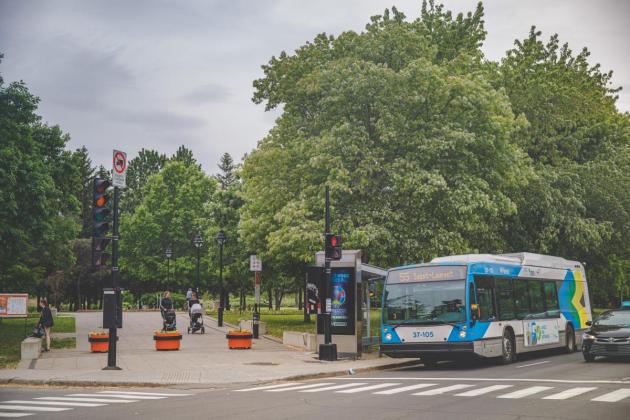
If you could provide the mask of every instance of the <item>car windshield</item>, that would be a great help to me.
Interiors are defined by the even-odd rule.
[[[386,322],[390,324],[408,324],[441,323],[464,322],[465,318],[464,304],[465,300],[465,280],[448,280],[446,281],[432,281],[412,283],[392,284],[386,285],[385,296],[385,313]]]
[[[602,313],[596,321],[594,325],[601,326],[609,326],[630,327],[630,311],[611,311]]]

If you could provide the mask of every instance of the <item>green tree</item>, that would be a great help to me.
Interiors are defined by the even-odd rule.
[[[71,265],[73,261],[70,242],[78,230],[78,203],[74,196],[78,183],[78,173],[73,164],[72,154],[63,149],[70,138],[56,126],[48,126],[42,123],[36,112],[39,99],[31,94],[23,82],[15,82],[5,85],[0,75],[0,167],[0,288],[7,290],[33,291],[43,279],[57,270]]]
[[[178,161],[169,161],[161,171],[149,177],[143,195],[143,200],[131,214],[125,214],[121,219],[120,233],[122,238],[120,247],[121,253],[120,263],[124,278],[127,284],[135,294],[149,291],[164,290],[167,286],[174,290],[182,290],[194,285],[196,261],[192,240],[198,231],[202,232],[211,224],[215,224],[211,214],[208,210],[212,203],[216,188],[216,182],[201,171],[197,165],[187,165]],[[167,285],[167,263],[163,252],[168,246],[172,249],[173,257],[170,263],[171,280]],[[202,287],[208,283],[208,261],[205,257],[202,261]],[[212,239],[206,237],[204,247],[209,246]]]
[[[127,185],[122,194],[121,201],[121,208],[123,212],[131,212],[142,202],[144,187],[147,183],[149,177],[154,174],[159,172],[163,167],[167,159],[165,155],[153,150],[143,148],[134,159],[129,162],[126,179]]]

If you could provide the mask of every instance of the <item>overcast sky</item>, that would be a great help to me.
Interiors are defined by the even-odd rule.
[[[111,149],[120,148],[133,158],[141,148],[152,148],[171,155],[181,143],[190,148],[207,172],[214,173],[219,156],[228,151],[237,160],[252,149],[273,125],[277,114],[264,112],[264,105],[252,104],[252,81],[262,75],[260,66],[283,50],[291,52],[321,32],[336,35],[345,30],[361,31],[372,16],[393,5],[414,20],[419,14],[421,0],[325,0],[312,1],[282,0],[170,1],[166,0],[68,1],[0,0],[0,52],[5,54],[0,70],[5,82],[23,79],[32,92],[41,98],[39,112],[47,122],[59,125],[72,136],[70,148],[87,145],[94,163],[111,167]],[[630,112],[630,0],[491,0],[484,2],[487,37],[484,50],[488,58],[498,60],[513,44],[514,39],[526,37],[531,25],[537,25],[546,39],[555,32],[576,51],[587,45],[593,63],[600,62],[604,70],[614,70],[614,85],[623,86],[618,105],[621,110]],[[446,7],[454,11],[474,10],[476,0],[445,0]]]

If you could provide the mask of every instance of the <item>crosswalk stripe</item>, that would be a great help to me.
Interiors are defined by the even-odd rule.
[[[85,402],[108,403],[129,403],[138,402],[138,400],[132,400],[116,399],[108,398],[110,399],[100,398],[87,398],[65,397],[38,397],[37,400],[58,401],[68,401]]]
[[[459,394],[455,394],[456,396],[471,397],[487,394],[488,393],[513,387],[513,385],[492,385],[494,386],[490,386],[482,388],[464,392]]]
[[[335,385],[322,388],[321,388],[302,390],[298,392],[305,393],[313,393],[332,390],[347,388],[356,386],[365,385],[367,384],[365,383],[345,383],[347,384]]]
[[[55,412],[71,410],[73,408],[51,407],[36,407],[21,405],[8,405],[0,404],[0,409],[5,410],[11,410],[32,411]]]
[[[473,386],[474,385],[461,384],[458,384],[454,385],[430,390],[412,394],[413,395],[424,396],[437,395],[456,390],[468,388]]]
[[[630,396],[630,388],[626,388],[622,389],[619,389],[615,391],[602,395],[596,398],[591,399],[591,401],[608,402],[616,402],[624,399]]]
[[[36,413],[4,413],[0,412],[0,417],[7,418],[16,418],[34,415]]]
[[[315,383],[317,384],[312,384],[295,386],[287,388],[275,389],[267,390],[264,392],[280,392],[298,390],[312,388],[321,387],[319,386],[333,385],[333,383]]]
[[[337,393],[342,393],[351,394],[356,393],[373,390],[387,387],[400,385],[400,383],[383,383],[381,384],[373,385],[350,389],[338,391],[334,391]]]
[[[424,384],[417,384],[403,387],[395,388],[387,390],[375,392],[372,394],[379,395],[390,395],[404,392],[413,390],[420,389],[432,386],[434,386],[437,384],[426,383],[422,383]]]
[[[130,396],[132,395],[118,394],[108,394],[104,397],[113,398],[132,398],[135,400],[155,400],[164,399],[168,397],[152,396],[142,396],[136,395]],[[79,393],[77,394],[69,394],[66,396],[73,397],[91,397],[95,394],[87,394]]]
[[[548,396],[542,398],[544,399],[555,400],[562,400],[574,397],[597,389],[597,387],[577,387],[573,388]]]
[[[501,395],[496,398],[509,399],[517,399],[536,394],[553,388],[554,387],[538,386],[532,386],[534,387],[529,387],[521,390],[506,394]]]
[[[76,407],[97,407],[107,405],[100,403],[90,403],[68,402],[46,401],[19,400],[12,400],[8,401],[4,401],[1,403],[22,404],[47,405],[67,406]]]
[[[273,389],[283,387],[293,386],[301,383],[297,382],[294,382],[296,383],[289,383],[279,384],[249,388],[237,390],[234,392],[246,392],[262,390]]]
[[[176,396],[189,396],[194,394],[187,394],[165,393],[156,393],[128,391],[100,391],[99,394],[128,394],[133,396],[138,395],[167,397]]]

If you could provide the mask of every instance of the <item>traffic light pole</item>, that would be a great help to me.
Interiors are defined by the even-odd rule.
[[[112,265],[111,269],[112,275],[112,289],[114,290],[115,296],[114,316],[118,317],[118,299],[120,292],[117,285],[119,272],[118,261],[119,227],[119,188],[114,186],[113,220],[112,237]],[[121,370],[121,368],[116,366],[116,359],[117,329],[118,319],[116,319],[113,326],[109,328],[109,340],[108,363],[104,370]]]
[[[325,251],[325,263],[324,267],[325,275],[325,291],[326,301],[324,313],[324,339],[325,343],[319,346],[319,359],[322,360],[332,361],[337,360],[337,351],[336,344],[332,344],[331,329],[331,308],[329,308],[328,301],[331,299],[330,294],[332,289],[331,286],[331,258]],[[325,186],[325,238],[330,232],[330,200],[329,187]]]

